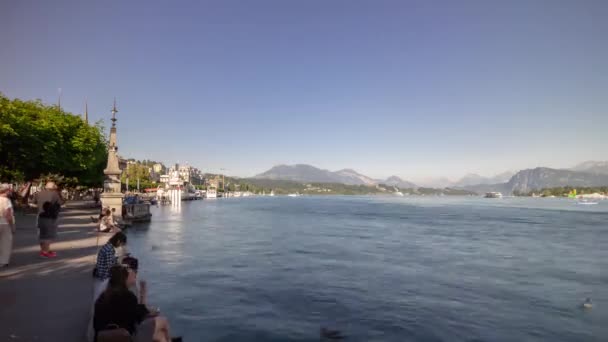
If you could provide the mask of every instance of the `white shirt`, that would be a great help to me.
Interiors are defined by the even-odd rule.
[[[7,225],[8,225],[8,222],[5,217],[6,216],[6,212],[7,210],[12,208],[12,204],[10,200],[6,197],[4,196],[0,196],[0,224]]]

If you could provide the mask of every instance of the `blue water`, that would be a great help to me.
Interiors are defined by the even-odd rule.
[[[495,199],[438,197],[388,198],[348,197],[267,197],[184,202],[180,209],[168,207],[153,208],[153,222],[147,227],[129,231],[129,248],[141,261],[140,277],[149,281],[150,301],[169,317],[174,333],[185,336],[188,341],[319,341],[319,327],[324,326],[340,330],[349,337],[346,341],[608,341],[608,200],[593,206],[584,206],[562,199],[505,198]],[[594,309],[584,311],[578,307],[587,296],[594,301]]]

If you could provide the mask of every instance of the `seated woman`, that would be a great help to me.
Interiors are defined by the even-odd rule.
[[[120,232],[121,230],[117,223],[114,222],[113,216],[111,211],[109,208],[105,208],[102,212],[99,223],[99,231],[105,233],[110,232],[114,233],[116,232]]]
[[[140,289],[140,298],[142,302],[138,304],[138,299],[128,288],[135,286],[136,280],[136,274],[127,267],[120,265],[114,265],[110,271],[110,279],[107,288],[96,301],[95,306],[93,324],[96,341],[100,331],[111,329],[114,327],[125,329],[133,338],[133,342],[170,342],[178,339],[171,339],[169,333],[169,327],[168,322],[165,318],[158,315],[158,311],[153,310],[149,310],[145,304],[146,293],[145,289]]]

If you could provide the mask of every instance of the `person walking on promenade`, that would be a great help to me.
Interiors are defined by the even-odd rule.
[[[94,280],[94,287],[93,300],[96,300],[102,292],[106,289],[110,275],[110,268],[118,263],[118,258],[116,255],[116,249],[120,247],[125,246],[127,242],[127,238],[125,234],[120,231],[112,236],[104,246],[102,246],[98,253],[96,264],[93,274]]]
[[[0,184],[0,268],[6,267],[9,264],[12,251],[12,245],[13,235],[16,229],[12,203],[9,198],[11,189],[9,184]]]
[[[38,217],[37,226],[39,230],[40,256],[44,258],[51,258],[56,257],[56,253],[50,249],[51,242],[57,237],[57,221],[62,202],[62,199],[58,191],[57,185],[53,182],[47,182],[44,190],[41,191],[37,196]]]

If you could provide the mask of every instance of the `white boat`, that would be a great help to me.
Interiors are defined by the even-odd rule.
[[[206,192],[205,194],[205,198],[208,199],[212,199],[217,198],[217,190],[213,187],[209,187]]]
[[[269,195],[269,196],[274,197],[275,196],[274,191],[271,191]]]
[[[578,201],[577,204],[580,205],[597,205],[598,203],[599,202],[595,202],[583,199],[583,200]]]
[[[487,192],[484,197],[487,198],[501,198],[503,197],[502,193],[498,192]]]
[[[289,194],[286,196],[291,197],[297,197],[302,196],[298,193],[291,193],[293,194]]]
[[[401,192],[399,191],[395,191],[397,192],[394,192],[394,195],[399,197],[403,197],[405,195]]]

